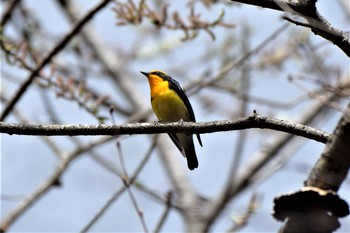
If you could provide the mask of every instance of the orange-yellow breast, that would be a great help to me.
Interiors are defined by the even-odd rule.
[[[150,85],[151,95],[151,102],[153,110],[160,121],[167,122],[175,122],[181,119],[185,121],[189,121],[189,115],[186,107],[182,100],[176,92],[170,89],[169,90],[169,85],[168,81],[165,81],[161,78],[155,75],[149,75],[148,80]]]

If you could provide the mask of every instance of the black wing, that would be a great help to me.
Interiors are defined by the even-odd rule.
[[[172,79],[168,79],[169,83],[169,88],[175,91],[180,97],[184,103],[188,111],[190,119],[192,122],[196,122],[195,116],[191,105],[189,100],[186,94],[186,92],[176,80]],[[200,145],[201,146],[202,146],[202,142],[199,134],[196,134],[197,136],[198,141]]]
[[[186,157],[186,155],[184,149],[181,144],[177,136],[175,135],[177,134],[168,134],[171,139],[176,146],[184,157]]]

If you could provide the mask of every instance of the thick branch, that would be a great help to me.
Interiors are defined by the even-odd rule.
[[[343,114],[335,130],[331,140],[326,144],[326,147],[320,158],[314,167],[305,183],[306,186],[313,186],[325,190],[334,190],[336,193],[346,178],[350,168],[350,103],[349,104],[347,113]]]
[[[285,225],[280,231],[284,233],[305,232],[313,232],[317,233],[332,232],[336,230],[340,225],[338,218],[349,215],[349,205],[343,200],[336,193],[346,178],[350,167],[350,102],[347,109],[343,115],[338,124],[331,138],[327,143],[324,151],[314,167],[305,183],[305,187],[301,190],[295,193],[284,195],[275,199],[274,216],[278,219],[283,220],[288,219]],[[299,231],[302,227],[303,231]]]
[[[284,0],[230,0],[232,1],[239,2],[245,4],[267,8],[280,11],[285,11],[285,7],[282,6],[287,6],[293,10],[297,12],[301,13],[309,17],[312,13],[309,8],[314,7],[317,1],[318,0],[300,0],[296,1]]]
[[[324,18],[321,16],[317,10],[316,5],[317,0],[300,0],[296,1],[284,0],[230,0],[237,2],[261,7],[280,11],[293,14],[298,15],[305,18],[309,22],[309,26],[314,34],[318,35],[331,42],[337,46],[350,58],[350,38],[345,32],[335,28]],[[298,25],[302,25],[299,22]]]
[[[257,114],[252,115],[247,117],[230,120],[206,122],[201,122],[197,123],[189,122],[159,123],[140,123],[113,125],[102,124],[100,125],[31,125],[13,124],[0,122],[0,133],[39,136],[68,136],[91,135],[118,135],[170,133],[184,132],[189,134],[200,133],[200,134],[207,133],[255,128],[270,129],[308,138],[320,142],[325,143],[330,139],[330,135],[321,130],[307,126],[283,120],[261,116]]]

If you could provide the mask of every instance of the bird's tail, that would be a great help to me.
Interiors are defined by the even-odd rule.
[[[182,134],[184,133],[180,133],[176,134],[169,134],[170,137],[176,146],[182,154],[187,160],[187,164],[189,169],[192,170],[198,167],[198,162],[197,158],[193,141],[192,135]]]
[[[189,143],[188,143],[184,149],[185,151],[187,162],[188,167],[191,171],[192,170],[198,167],[198,162],[194,146],[193,142]]]

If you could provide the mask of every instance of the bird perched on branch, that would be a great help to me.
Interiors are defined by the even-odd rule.
[[[175,122],[180,121],[195,122],[195,116],[192,107],[184,90],[179,83],[164,72],[159,70],[152,70],[150,73],[140,71],[147,77],[150,86],[151,104],[154,112],[160,122]],[[192,170],[198,167],[198,162],[193,142],[192,134],[180,133],[169,133],[170,137],[182,154],[187,160],[188,169]],[[202,146],[200,135],[197,133],[197,138],[200,145]]]

